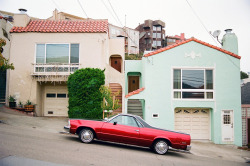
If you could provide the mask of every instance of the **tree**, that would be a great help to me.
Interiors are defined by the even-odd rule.
[[[116,110],[122,106],[119,103],[119,99],[114,98],[121,92],[119,91],[117,92],[112,95],[111,90],[108,86],[104,86],[103,84],[100,88],[100,93],[101,91],[103,100],[101,104],[101,108],[104,110],[107,110],[108,116],[110,112],[108,111],[112,110]],[[103,113],[103,117],[104,119],[104,115]]]
[[[129,56],[126,52],[125,56],[125,60],[141,60],[143,56],[143,53],[137,54],[130,54]]]
[[[9,59],[6,59],[5,56],[4,58],[2,54],[3,50],[3,46],[7,45],[6,44],[6,41],[4,39],[0,38],[0,71],[4,71],[8,69],[14,70],[14,66],[13,63],[9,64]]]
[[[241,76],[241,79],[249,78],[248,74],[242,71],[240,72]]]

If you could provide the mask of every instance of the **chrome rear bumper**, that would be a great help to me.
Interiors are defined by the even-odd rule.
[[[191,145],[187,145],[186,149],[187,151],[191,150]]]

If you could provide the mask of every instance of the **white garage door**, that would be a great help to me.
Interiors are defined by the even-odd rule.
[[[191,135],[191,139],[210,139],[210,114],[209,109],[176,109],[175,112],[175,131],[179,131],[187,133]]]
[[[67,86],[47,86],[46,85],[45,90],[44,111],[44,116],[68,116],[68,95]]]

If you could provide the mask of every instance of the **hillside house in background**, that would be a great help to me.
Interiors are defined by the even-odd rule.
[[[83,18],[78,16],[73,15],[63,12],[58,12],[58,11],[56,8],[53,12],[53,15],[46,20],[59,20],[57,21],[62,20],[70,20],[74,21],[79,20],[87,20],[87,18]]]
[[[140,34],[139,39],[139,41],[140,53],[144,53],[144,51],[152,51],[156,50],[165,46],[165,24],[163,21],[159,20],[154,20],[156,21],[150,20],[145,20],[143,24],[141,24],[135,29],[139,31]]]
[[[183,34],[182,32],[180,36],[177,35],[173,36],[166,36],[165,39],[165,44],[166,42],[165,46],[168,46],[173,44],[177,44],[178,43],[186,40],[184,32]]]
[[[250,82],[246,82],[241,88],[241,100],[242,118],[242,145],[244,145],[245,146],[250,144]]]
[[[110,24],[109,25],[109,37],[112,38],[124,38],[124,42],[125,42],[124,48],[125,54],[129,55],[133,54],[131,55],[139,54],[139,31],[126,27],[120,27]]]

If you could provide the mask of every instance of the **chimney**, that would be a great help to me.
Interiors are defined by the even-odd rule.
[[[27,10],[22,8],[21,8],[17,10],[21,11],[20,12],[20,14],[26,14]]]
[[[180,37],[182,42],[183,41],[185,40],[185,34],[183,33],[182,32]]]
[[[53,12],[53,16],[52,20],[59,20],[58,11],[56,8]]]
[[[222,41],[222,48],[233,53],[238,54],[238,40],[236,35],[234,34],[236,33],[232,33],[232,29],[227,29],[224,31],[227,33],[223,36]]]
[[[25,9],[20,8],[19,11],[21,12],[17,14],[14,14],[14,26],[19,27],[26,27],[30,21],[30,18],[27,14],[27,10]]]

